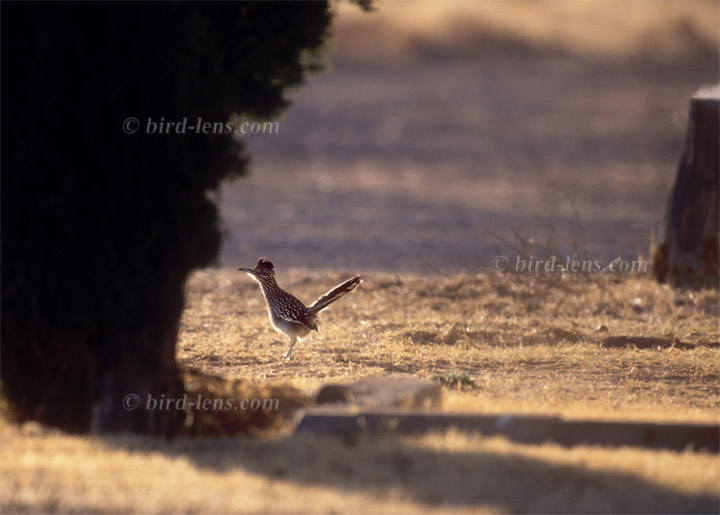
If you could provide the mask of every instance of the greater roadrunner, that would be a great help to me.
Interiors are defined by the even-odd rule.
[[[349,279],[327,292],[308,307],[293,295],[281,289],[277,284],[274,277],[274,265],[269,259],[262,257],[253,269],[245,268],[239,268],[239,270],[247,273],[259,283],[267,304],[270,321],[275,329],[287,335],[290,339],[290,347],[283,357],[287,359],[291,359],[293,347],[297,340],[309,334],[311,330],[318,330],[317,319],[319,313],[337,300],[357,287],[362,281],[359,275]]]

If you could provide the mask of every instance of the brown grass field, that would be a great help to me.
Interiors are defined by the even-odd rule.
[[[670,59],[683,58],[699,49],[716,46],[718,36],[718,6],[716,2],[699,0],[679,0],[647,1],[643,0],[597,1],[556,0],[544,2],[530,0],[465,2],[461,1],[446,2],[401,0],[379,3],[376,11],[368,16],[350,4],[339,4],[334,45],[341,57],[364,59],[374,62],[383,59],[395,60],[426,51],[451,53],[466,51],[469,46],[495,43],[570,52],[576,55],[617,59],[650,58]]]
[[[643,277],[559,277],[516,275],[487,275],[423,278],[370,273],[357,290],[322,315],[320,331],[296,346],[296,359],[289,362],[279,359],[287,347],[287,338],[271,329],[258,286],[244,274],[232,270],[202,271],[193,276],[177,357],[182,365],[199,366],[213,374],[262,382],[291,383],[309,390],[329,381],[351,381],[370,374],[429,378],[435,374],[468,373],[476,387],[462,387],[448,396],[448,408],[488,412],[554,413],[569,416],[596,416],[606,418],[646,418],[660,420],[717,420],[720,398],[718,356],[718,294],[714,290],[682,294]],[[293,270],[278,274],[279,283],[308,303],[350,274]]]
[[[500,2],[382,2],[375,13],[363,14],[354,6],[340,4],[330,54],[335,70],[310,78],[307,87],[298,91],[278,138],[247,142],[254,162],[251,176],[225,187],[218,197],[227,234],[219,268],[199,271],[190,277],[177,350],[178,363],[226,378],[251,381],[261,387],[291,385],[311,395],[320,385],[378,375],[427,379],[464,377],[464,383],[443,386],[443,410],[450,412],[543,414],[579,419],[720,423],[720,296],[717,290],[679,291],[656,283],[646,274],[501,274],[490,271],[493,248],[515,228],[556,226],[563,248],[581,246],[567,226],[584,223],[592,255],[605,260],[647,253],[669,193],[685,126],[687,96],[707,80],[717,80],[718,2]],[[134,435],[73,436],[31,423],[13,424],[4,406],[0,426],[0,513],[718,513],[720,465],[719,455],[689,448],[682,452],[625,447],[532,445],[454,430],[418,436],[387,435],[351,441],[310,435],[290,436],[290,424],[260,437],[181,438],[169,441]],[[297,345],[293,361],[282,361],[288,338],[271,330],[258,285],[234,268],[252,265],[261,254],[276,260],[278,283],[307,303],[352,274],[361,273],[365,283],[321,315],[320,331]]]
[[[265,384],[291,384],[310,392],[324,382],[342,381],[377,374],[426,378],[436,374],[467,372],[475,386],[446,387],[443,410],[464,412],[560,414],[569,418],[718,422],[718,409],[718,291],[681,293],[642,277],[531,277],[516,275],[485,275],[426,278],[369,273],[360,287],[323,314],[320,332],[298,345],[294,361],[280,360],[288,342],[270,328],[258,287],[241,272],[223,269],[198,272],[190,281],[178,352],[178,362],[223,376],[248,379]],[[379,437],[348,443],[329,437],[218,438],[167,442],[140,436],[77,437],[27,424],[21,428],[2,422],[2,512],[539,512],[711,513],[717,509],[720,462],[716,455],[690,450],[684,452],[591,446],[566,448],[552,444],[526,445],[454,431],[417,437]],[[294,270],[279,274],[280,283],[308,302],[348,274]]]

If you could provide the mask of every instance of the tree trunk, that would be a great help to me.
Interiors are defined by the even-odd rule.
[[[685,146],[679,165],[676,180],[669,200],[665,217],[665,236],[654,257],[653,272],[657,280],[674,286],[694,288],[711,287],[717,288],[720,280],[720,248],[718,240],[718,206],[720,195],[720,84],[711,88],[701,89],[691,98]]]
[[[184,388],[175,359],[176,341],[182,309],[184,278],[169,273],[159,289],[141,293],[129,288],[125,293],[131,300],[127,302],[118,302],[121,295],[116,292],[114,298],[97,296],[96,304],[116,302],[117,312],[122,312],[124,304],[137,304],[142,307],[131,315],[137,322],[131,326],[117,320],[97,320],[94,316],[68,315],[69,320],[57,322],[36,291],[26,288],[13,288],[3,296],[2,359],[4,390],[11,402],[10,408],[17,421],[34,420],[74,433],[127,431],[171,437],[182,431],[185,414],[183,410],[148,408],[148,399],[177,399],[183,396]]]
[[[138,335],[117,334],[111,337],[110,346],[115,349],[124,349],[135,348],[135,354],[125,350],[118,352],[118,357],[105,371],[100,390],[98,403],[94,405],[91,430],[96,433],[126,431],[172,437],[181,431],[185,417],[184,410],[169,407],[165,408],[157,404],[162,398],[173,402],[183,397],[184,388],[175,359],[176,345],[181,313],[179,311],[175,320],[166,327],[157,327],[156,336],[157,345],[140,347],[130,345],[137,342]]]

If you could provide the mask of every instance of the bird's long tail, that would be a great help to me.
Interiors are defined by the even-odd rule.
[[[307,308],[307,314],[310,315],[318,313],[354,289],[362,282],[362,278],[358,275],[346,281],[335,287],[316,300],[316,301]]]

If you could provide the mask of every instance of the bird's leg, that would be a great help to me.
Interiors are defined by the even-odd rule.
[[[290,346],[288,350],[283,356],[283,358],[287,359],[291,359],[293,347],[296,341],[296,337],[292,336],[290,339]]]

